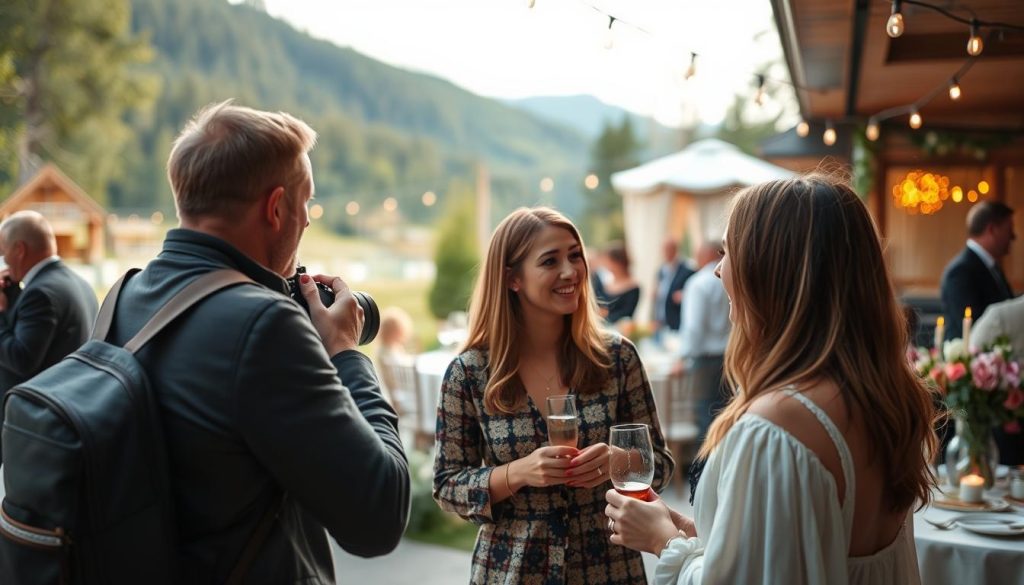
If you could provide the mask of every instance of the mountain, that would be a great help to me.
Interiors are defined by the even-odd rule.
[[[485,164],[494,180],[498,209],[528,202],[540,176],[581,176],[587,160],[588,138],[572,127],[539,117],[495,100],[478,96],[438,78],[389,66],[349,49],[310,36],[248,4],[231,4],[224,0],[132,0],[132,29],[151,43],[153,59],[142,71],[160,81],[153,106],[130,119],[139,143],[126,154],[126,173],[109,191],[112,206],[140,206],[167,196],[166,187],[158,186],[170,142],[189,116],[204,104],[229,98],[258,108],[286,110],[307,120],[321,135],[312,156],[319,198],[333,196],[375,205],[388,196],[395,196],[407,214],[431,213],[418,200],[426,189],[442,193],[451,179],[473,180],[478,164]],[[555,197],[568,197],[568,189]]]

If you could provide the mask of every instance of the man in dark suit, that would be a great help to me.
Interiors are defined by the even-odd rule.
[[[1012,298],[1013,292],[999,264],[1000,260],[1008,254],[1011,243],[1015,238],[1012,216],[1013,210],[1002,202],[984,201],[973,206],[967,216],[968,239],[965,248],[946,266],[941,279],[941,296],[946,325],[945,339],[962,338],[962,321],[966,307],[972,308],[972,318],[977,321],[989,305]]]
[[[3,277],[4,294],[0,294],[0,396],[12,387],[28,379],[57,362],[82,345],[89,337],[97,311],[97,296],[87,282],[68,268],[57,255],[56,241],[51,227],[43,216],[33,211],[21,211],[12,215],[0,225],[0,250],[8,267]],[[25,286],[19,291],[19,283]]]
[[[658,271],[654,302],[654,329],[656,337],[659,341],[679,330],[683,288],[688,278],[695,272],[678,258],[678,242],[670,237],[663,242],[663,250],[664,262]]]
[[[1010,245],[1015,238],[1011,208],[1001,202],[983,201],[972,207],[967,216],[968,239],[964,250],[945,268],[941,281],[941,295],[946,324],[945,339],[962,338],[962,321],[966,307],[972,308],[972,319],[978,320],[989,305],[1013,298],[1013,292],[998,262],[1008,254]],[[1001,463],[1013,465],[1024,463],[1024,442],[1021,435],[1006,434],[1002,428],[994,428],[993,434],[999,450]],[[951,436],[951,424],[944,431],[944,444]]]

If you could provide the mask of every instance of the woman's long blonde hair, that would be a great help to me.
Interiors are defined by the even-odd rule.
[[[734,325],[725,357],[725,376],[737,393],[712,424],[699,456],[707,457],[758,395],[821,377],[836,381],[850,416],[856,411],[867,426],[871,456],[882,460],[887,484],[892,490],[890,508],[903,511],[916,501],[927,502],[935,479],[928,464],[938,445],[933,425],[937,417],[930,392],[912,370],[904,354],[907,341],[905,317],[895,297],[876,229],[864,204],[848,185],[819,174],[800,178],[774,181],[747,188],[736,196],[728,223],[726,248],[731,268]]]
[[[483,268],[479,273],[470,306],[469,331],[466,349],[488,350],[490,376],[485,390],[484,405],[491,412],[512,413],[522,405],[526,395],[525,389],[517,375],[520,355],[520,344],[525,324],[519,296],[510,289],[510,277],[519,273],[537,235],[546,225],[568,230],[579,244],[587,267],[583,242],[576,227],[563,215],[548,207],[518,208],[503,220],[492,235]],[[582,393],[598,389],[601,374],[610,364],[590,283],[588,266],[580,277],[581,299],[576,312],[566,316],[559,357],[560,375],[571,387]]]

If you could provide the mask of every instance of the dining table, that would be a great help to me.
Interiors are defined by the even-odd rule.
[[[1024,502],[1005,499],[1007,492],[1004,479],[985,492],[985,498],[993,510],[989,512],[947,509],[940,507],[945,496],[940,491],[935,493],[936,501],[913,514],[913,527],[922,584],[934,585],[986,584],[1003,585],[1024,585],[1024,530],[1005,530],[1014,533],[1000,536],[979,533],[978,530],[991,531],[987,528],[979,528],[979,522],[986,518],[1009,522],[1019,522],[1024,526]],[[1007,504],[999,511],[1000,517],[990,516],[1001,503]],[[957,518],[962,519],[963,523],[949,522]]]

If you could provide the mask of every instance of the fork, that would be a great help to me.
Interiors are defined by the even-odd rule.
[[[937,529],[942,530],[947,530],[952,529],[956,524],[959,518],[954,518],[944,521],[935,521],[928,518],[924,518],[925,521],[933,526]]]

